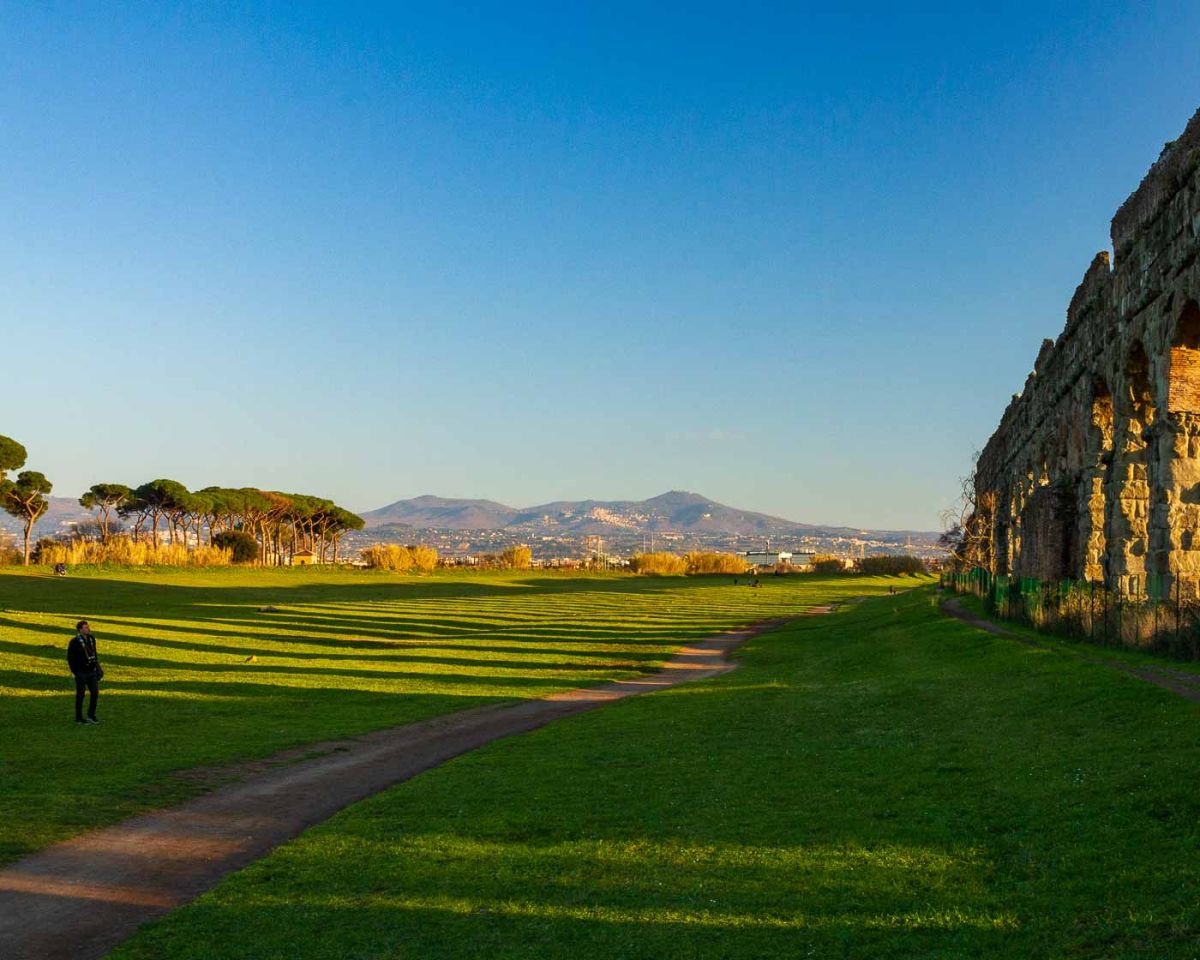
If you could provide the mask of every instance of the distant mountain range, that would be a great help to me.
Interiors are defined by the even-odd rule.
[[[47,512],[40,517],[34,527],[34,536],[51,536],[65,524],[94,519],[92,514],[80,506],[77,498],[49,496]],[[20,519],[0,511],[0,529],[15,533],[23,532],[23,523]]]
[[[519,536],[602,536],[674,533],[685,535],[726,535],[784,539],[802,537],[868,539],[903,544],[909,537],[916,543],[931,543],[939,534],[929,531],[883,531],[809,524],[727,506],[693,492],[671,491],[643,501],[560,501],[519,509],[495,501],[424,496],[399,501],[363,514],[367,531],[398,533],[402,530],[503,531]],[[36,536],[52,535],[69,524],[92,519],[92,514],[80,507],[75,498],[51,496],[48,513],[35,525]],[[16,533],[21,527],[19,520],[0,512],[0,527]]]
[[[399,527],[470,531],[501,530],[548,534],[607,535],[619,530],[635,533],[715,533],[772,537],[809,535],[855,537],[876,533],[925,539],[937,535],[928,531],[867,531],[856,528],[813,525],[730,507],[691,492],[671,491],[643,501],[559,501],[526,508],[515,508],[490,500],[453,499],[427,495],[399,501],[363,514],[368,530]]]

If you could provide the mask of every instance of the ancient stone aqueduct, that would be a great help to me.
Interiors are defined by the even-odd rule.
[[[1181,137],[1169,145],[1111,222],[1113,263],[1105,251],[1096,256],[1071,301],[1064,330],[1055,341],[1045,340],[1021,394],[1013,398],[978,461],[975,478],[974,542],[977,562],[995,574],[1101,582],[1124,596],[1200,596],[1200,115],[1197,111]]]

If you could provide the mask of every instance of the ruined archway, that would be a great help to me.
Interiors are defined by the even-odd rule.
[[[1072,561],[1078,537],[1074,478],[1065,471],[1067,431],[1064,424],[1047,424],[1044,442],[1034,453],[1025,477],[1024,494],[1020,507],[1020,539],[1015,572],[1020,575],[1050,581],[1073,577]]]
[[[1032,466],[1027,466],[1016,475],[1010,494],[1009,513],[1011,520],[1008,533],[1009,573],[1018,576],[1031,576],[1032,572],[1028,567],[1027,559],[1029,555],[1025,549],[1027,518],[1026,510],[1034,485]]]
[[[1114,404],[1114,457],[1109,489],[1111,503],[1107,542],[1109,584],[1124,595],[1141,596],[1145,592],[1149,543],[1150,496],[1149,441],[1156,414],[1150,378],[1150,364],[1142,341],[1134,341],[1127,354],[1119,393]]]
[[[1187,300],[1177,319],[1171,335],[1169,356],[1167,437],[1164,441],[1163,498],[1159,549],[1166,557],[1164,567],[1177,581],[1178,596],[1195,599],[1200,592],[1200,307],[1195,300]]]
[[[1096,378],[1092,383],[1084,467],[1081,480],[1080,527],[1080,541],[1082,549],[1081,573],[1084,579],[1093,582],[1104,582],[1106,578],[1106,561],[1108,514],[1108,489],[1110,484],[1113,460],[1113,437],[1114,415],[1112,392],[1103,378]]]
[[[1200,414],[1200,307],[1195,300],[1190,300],[1183,309],[1176,324],[1169,356],[1169,367],[1168,412],[1174,414]]]
[[[993,504],[993,512],[994,520],[990,553],[994,562],[993,572],[999,575],[1009,575],[1012,570],[1011,535],[1012,519],[1012,497],[1009,488],[1004,487],[994,491],[982,491],[977,495],[977,499],[990,498]]]
[[[1200,597],[1200,263],[1194,244],[1200,224],[1200,115],[1198,111],[1182,135],[1168,145],[1134,194],[1121,207],[1112,220],[1111,252],[1096,254],[1071,299],[1060,335],[1040,347],[1033,371],[1012,398],[978,460],[975,480],[976,494],[996,492],[997,506],[993,535],[997,568],[1029,576],[1060,561],[1057,541],[1039,535],[1037,498],[1046,501],[1046,486],[1069,490],[1069,576],[1099,580],[1124,593]]]

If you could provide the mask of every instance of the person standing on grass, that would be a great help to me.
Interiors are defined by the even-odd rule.
[[[68,664],[75,680],[75,706],[76,724],[94,724],[99,722],[96,716],[99,682],[103,675],[103,671],[99,663],[95,640],[87,620],[80,620],[76,626],[76,634],[68,644],[67,653]],[[90,693],[87,717],[83,715],[82,709],[85,689]]]

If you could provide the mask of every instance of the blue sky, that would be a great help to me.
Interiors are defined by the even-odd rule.
[[[0,432],[20,439],[62,495],[75,495],[92,482],[172,477],[194,487],[217,483],[321,493],[359,510],[422,493],[489,497],[520,505],[560,498],[643,498],[674,487],[804,521],[931,529],[1031,366],[1042,338],[1060,332],[1067,302],[1093,254],[1108,245],[1108,219],[1200,104],[1200,7],[1193,3],[869,4],[833,11],[828,4],[487,4],[434,7],[358,4],[0,4],[0,322],[6,347]]]

